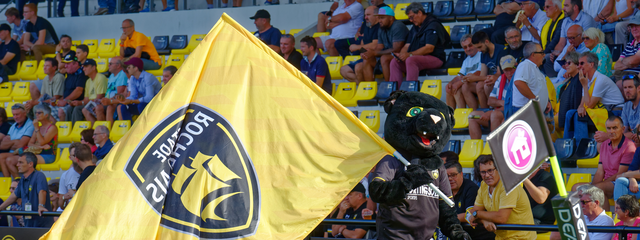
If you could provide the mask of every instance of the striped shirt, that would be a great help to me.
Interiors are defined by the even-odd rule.
[[[636,54],[640,47],[638,44],[639,42],[634,39],[632,41],[628,42],[625,46],[624,50],[621,52],[620,59],[632,56]],[[627,71],[631,71],[640,72],[640,66],[637,66],[633,68],[626,69]]]

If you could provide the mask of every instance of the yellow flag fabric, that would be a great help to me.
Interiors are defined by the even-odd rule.
[[[225,239],[234,238],[257,239],[302,239],[311,232],[379,160],[395,151],[327,93],[224,13],[218,22],[188,58],[178,72],[146,108],[129,131],[116,145],[86,181],[53,227],[40,239]]]

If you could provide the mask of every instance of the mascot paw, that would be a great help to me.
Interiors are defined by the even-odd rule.
[[[410,189],[413,189],[419,187],[423,185],[428,184],[433,182],[433,179],[430,174],[430,170],[426,167],[422,165],[409,165],[406,170],[404,174],[404,178],[406,178],[407,182],[411,184],[409,185]]]
[[[390,182],[375,181],[371,182],[370,187],[370,194],[371,198],[374,202],[387,204],[390,205],[394,205],[403,204],[404,199],[407,192],[409,191],[403,182],[398,180],[388,181]]]
[[[457,224],[456,224],[452,226],[450,237],[451,240],[472,240],[472,239],[469,234],[465,231],[463,229],[461,225]]]

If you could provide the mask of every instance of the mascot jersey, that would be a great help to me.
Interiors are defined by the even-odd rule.
[[[414,189],[407,194],[405,199],[409,206],[401,205],[390,206],[386,204],[380,204],[377,217],[376,225],[378,232],[378,239],[400,239],[404,240],[419,239],[430,239],[432,238],[439,219],[439,205],[440,197],[427,186],[426,184]],[[405,167],[400,161],[391,156],[385,156],[378,164],[373,175],[372,181],[380,180],[389,181],[399,178],[403,174]],[[439,188],[443,193],[452,198],[450,186],[444,166],[440,166],[438,178],[434,180],[433,184]]]

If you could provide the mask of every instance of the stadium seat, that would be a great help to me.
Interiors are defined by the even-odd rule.
[[[70,134],[69,133],[69,137],[72,142],[79,142],[81,141],[81,137],[80,133],[84,130],[89,129],[91,129],[91,122],[89,121],[76,121],[74,124]]]
[[[114,54],[116,55],[114,56],[120,56],[120,48],[119,46],[121,42],[122,41],[118,39],[116,46],[115,48],[114,46],[113,53]]]
[[[566,188],[569,192],[572,188],[574,184],[575,185],[577,183],[590,183],[592,180],[592,175],[589,173],[572,173],[570,175],[566,185]]]
[[[390,96],[391,92],[395,91],[397,87],[397,82],[388,82],[384,81],[386,82],[381,82],[378,87],[378,90],[374,98],[375,99],[367,100],[358,100],[357,102],[358,106],[378,106],[378,104],[382,104]]]
[[[286,34],[286,30],[282,29],[284,30],[280,30],[280,31],[282,35]]]
[[[161,76],[164,68],[167,66],[166,63],[165,57],[164,56],[160,56],[160,68],[156,70],[144,70],[147,72],[155,76]]]
[[[460,164],[461,164],[463,168],[473,168],[474,166],[474,162],[481,154],[483,146],[483,140],[479,139],[471,139],[465,141],[460,152],[459,158]]]
[[[98,47],[98,40],[96,39],[88,39],[83,41],[83,44],[88,46],[89,52],[86,58],[90,59],[97,58],[98,56],[98,51],[97,53]]]
[[[454,110],[454,114],[455,124],[453,128],[456,129],[464,129],[468,128],[469,122],[469,118],[468,118],[473,109],[469,108],[458,108]]]
[[[406,7],[409,6],[409,3],[400,3],[399,5],[398,3],[394,11],[396,20],[408,20],[408,16],[406,14]]]
[[[492,155],[491,149],[487,141],[484,145],[481,155]]]
[[[420,87],[419,89],[420,82],[418,81],[403,81],[399,89],[400,90],[409,91],[407,92],[414,91],[419,91]]]
[[[185,49],[187,46],[188,41],[187,39],[187,35],[173,35],[169,44],[169,48],[173,50],[174,49]]]
[[[442,22],[451,22],[455,21],[455,17],[452,15],[453,11],[453,1],[445,0],[441,1],[437,1],[434,7],[433,14]]]
[[[356,83],[354,82],[343,82],[338,85],[338,86],[337,90],[334,96],[334,97],[337,101],[341,103],[344,102],[351,100],[355,94],[356,90]]]
[[[189,40],[188,44],[185,48],[181,49],[173,49],[171,50],[171,54],[181,54],[186,55],[192,52],[199,44],[205,36],[204,34],[193,34]]]
[[[451,30],[450,37],[451,35],[451,40],[453,48],[461,48],[460,42],[463,35],[470,34],[471,29],[470,25],[455,25]],[[464,0],[460,0],[458,1],[462,1]]]
[[[71,137],[71,132],[73,128],[72,126],[72,122],[68,121],[59,121],[55,123],[58,129],[58,142],[61,143],[70,143],[72,142]]]
[[[72,47],[77,47],[77,46],[82,44],[82,41],[80,40],[72,40]]]
[[[5,109],[9,109],[9,110],[5,112],[7,112],[7,117],[12,118],[13,116],[12,111],[10,110],[13,105],[17,104],[19,102],[10,101],[12,102],[6,102],[4,103]]]
[[[333,80],[343,79],[343,78],[340,73],[340,69],[342,66],[342,60],[343,60],[341,56],[330,56],[325,58],[325,60],[328,66],[331,78]]]
[[[56,158],[54,161],[54,162],[47,164],[37,164],[36,167],[41,171],[56,171],[60,170],[60,164],[59,159],[60,153],[60,149],[58,148],[56,152]]]
[[[182,65],[185,59],[185,56],[183,55],[170,55],[167,61],[166,62],[166,66],[165,66],[162,68],[169,66],[174,66],[179,69]]]
[[[474,12],[477,16],[478,21],[479,20],[492,20],[496,18],[496,15],[493,13],[495,4],[494,5],[494,0],[477,0],[476,5]]]
[[[453,10],[453,14],[456,18],[457,21],[474,21],[476,20],[476,16],[473,12],[474,8],[474,4],[473,0],[458,0],[455,5],[454,9]]]
[[[617,44],[613,45],[607,45],[609,48],[611,55],[612,61],[615,62],[619,59],[620,56],[622,51],[624,50],[625,46],[624,44]]]
[[[363,81],[365,82],[360,82],[354,95],[351,99],[344,101],[346,100],[339,101],[343,106],[348,107],[353,107],[357,106],[358,99],[359,100],[369,100],[374,98],[377,92],[377,82],[373,81]]]
[[[169,36],[155,36],[153,39],[153,43],[159,55],[166,55],[171,53],[171,49],[169,47]]]
[[[437,98],[440,99],[442,94],[442,89],[441,84],[442,86],[442,81],[439,79],[435,80],[424,80],[422,84],[422,86],[420,92],[428,94]]]
[[[11,195],[10,188],[12,180],[11,177],[0,177],[0,199],[3,199],[1,200],[6,201],[9,196]]]
[[[359,60],[362,58],[358,55],[359,56],[349,55],[344,58],[342,66],[350,64],[352,62],[354,62]]]
[[[72,161],[70,159],[70,155],[69,148],[65,148],[61,150],[59,149],[58,161],[59,163],[60,169],[64,171],[68,170],[71,166],[72,165]]]
[[[393,11],[395,9],[393,4],[387,4]]]
[[[12,90],[13,87],[11,82],[5,82],[0,84],[0,102],[8,102],[12,100],[11,94]]]
[[[9,77],[9,81],[16,81],[20,80],[19,72],[21,68],[21,65],[23,65],[19,62],[16,68],[17,70],[17,72],[12,75],[7,76]]]
[[[448,26],[444,26],[444,27],[448,34],[450,34],[451,30],[451,27],[447,25]]]
[[[103,58],[111,58],[116,56],[114,50],[117,47],[119,51],[119,46],[116,46],[115,39],[102,39],[99,44],[97,50],[98,57]]]
[[[97,58],[93,60],[95,60],[97,65],[96,68],[97,72],[99,73],[103,73],[108,71],[109,69],[109,59],[105,58]]]
[[[24,102],[32,99],[31,98],[31,97],[29,89],[30,87],[30,82],[24,82],[20,81],[22,82],[16,82],[13,88],[11,95],[14,101],[17,102]]]
[[[115,121],[112,127],[112,129],[110,133],[110,138],[114,143],[121,139],[127,132],[131,126],[131,122],[128,120],[119,120]]]
[[[446,75],[455,75],[459,72],[463,62],[467,55],[462,51],[450,51],[446,61],[442,67],[438,69],[429,69],[421,70],[419,74],[420,76],[431,75],[429,76]]]
[[[474,26],[472,30],[472,33],[470,34],[475,34],[475,32],[488,28],[491,28],[492,26],[492,24],[478,24],[474,25]]]
[[[31,76],[35,76],[36,71],[38,66],[37,67],[37,62],[34,60],[29,60],[23,62],[16,75],[18,75],[17,77],[23,80],[37,80],[35,79],[25,79],[25,77]],[[11,81],[11,76],[10,79]]]
[[[551,233],[549,232],[545,232],[547,233],[537,233],[537,238],[535,239],[540,240],[548,240],[550,239],[550,235]]]
[[[421,2],[422,5],[426,13],[431,14],[433,13],[433,2]]]
[[[576,164],[578,168],[596,168],[598,167],[599,159],[600,155],[595,156],[597,157],[586,159],[578,159]]]
[[[288,34],[293,35],[291,36],[296,36],[294,35],[302,31],[304,29],[291,29]]]
[[[447,151],[451,151],[457,153],[455,154],[459,154],[460,152],[460,140],[449,140],[447,144],[442,151],[444,152]]]
[[[108,121],[95,121],[93,125],[93,129],[96,129],[97,126],[106,126],[107,128],[107,129],[111,130],[111,123]]]
[[[360,113],[359,119],[369,127],[372,131],[377,133],[380,127],[380,111],[378,110],[365,110]]]

